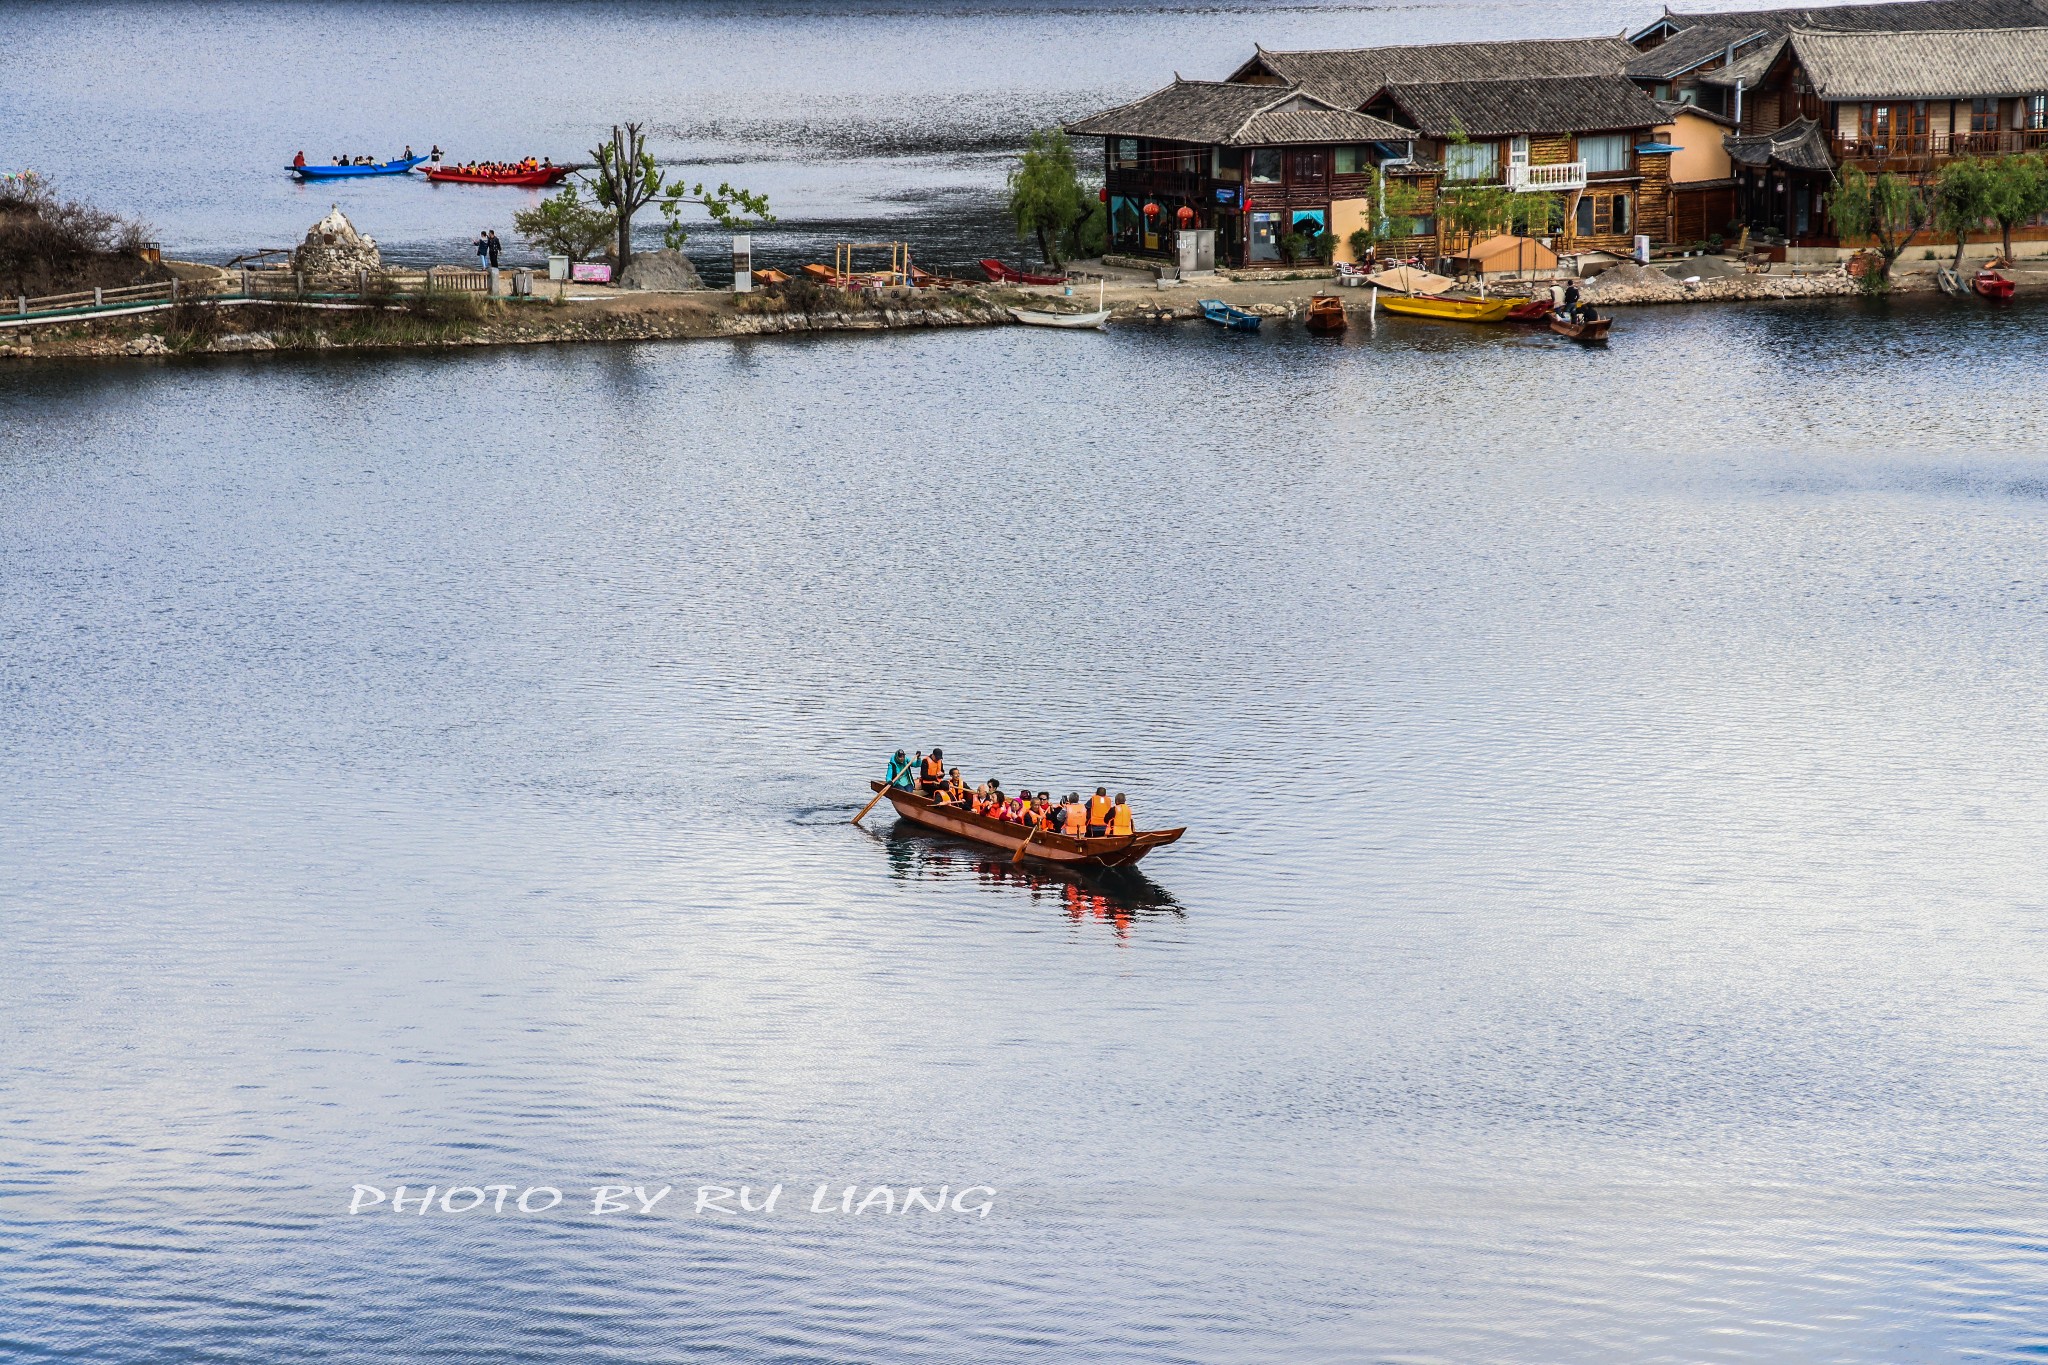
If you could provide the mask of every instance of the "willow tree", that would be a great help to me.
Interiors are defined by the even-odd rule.
[[[1020,236],[1035,236],[1043,261],[1056,270],[1062,265],[1062,246],[1098,206],[1080,179],[1070,143],[1063,129],[1034,130],[1027,146],[1008,173],[1008,211]]]
[[[1987,163],[1975,158],[1963,158],[1951,162],[1942,168],[1933,190],[1933,208],[1936,225],[1942,230],[1952,233],[1955,239],[1954,269],[1960,270],[1970,233],[1980,230],[1992,213],[1992,172]]]
[[[2014,229],[2040,214],[2048,213],[2048,163],[2039,152],[1997,158],[1990,163],[1987,179],[1987,216],[1995,220],[2001,229],[2003,255],[2010,261],[2013,253],[2012,236]]]
[[[1885,171],[1872,176],[1851,165],[1841,169],[1827,209],[1838,236],[1845,238],[1868,237],[1876,241],[1883,268],[1877,278],[1865,277],[1872,289],[1886,288],[1893,265],[1927,226],[1932,216],[1927,194],[1912,181]]]
[[[709,191],[704,184],[667,179],[646,146],[643,125],[631,122],[613,126],[610,139],[590,152],[595,164],[591,184],[597,203],[615,217],[616,267],[622,273],[630,261],[633,215],[653,203],[665,217],[664,245],[679,250],[689,234],[680,221],[686,207],[701,207],[713,221],[732,229],[775,221],[765,196],[722,183]]]

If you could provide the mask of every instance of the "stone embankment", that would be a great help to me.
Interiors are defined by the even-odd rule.
[[[1843,272],[1809,275],[1741,274],[1691,279],[1674,278],[1669,272],[1624,262],[1610,268],[1582,286],[1582,300],[1598,306],[1737,301],[1848,296],[1861,292],[1858,282]]]

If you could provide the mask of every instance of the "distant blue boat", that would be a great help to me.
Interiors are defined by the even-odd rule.
[[[1219,300],[1199,300],[1198,305],[1205,319],[1231,330],[1250,332],[1259,331],[1262,320],[1259,315],[1234,308]]]
[[[422,156],[367,165],[323,165],[311,164],[289,167],[289,171],[299,179],[309,181],[407,174],[430,158]]]

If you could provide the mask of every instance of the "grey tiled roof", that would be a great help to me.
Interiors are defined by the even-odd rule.
[[[1252,146],[1409,140],[1413,131],[1380,119],[1336,106],[1303,91],[1266,85],[1179,80],[1130,103],[1093,114],[1066,124],[1066,131],[1074,135],[1127,136],[1209,145]]]
[[[1684,27],[1708,24],[1718,27],[1751,26],[1782,32],[1795,27],[1839,31],[1893,31],[2025,27],[2048,23],[2048,8],[2034,0],[1894,0],[1888,3],[1689,13],[1666,12],[1666,19]]]
[[[1816,120],[1801,118],[1769,134],[1725,137],[1724,143],[1734,162],[1754,168],[1766,167],[1774,164],[1788,169],[1808,171],[1832,171],[1834,164],[1826,137]]]
[[[1926,99],[2006,96],[2048,90],[2048,26],[2000,29],[1902,32],[1826,32],[1797,29],[1788,34],[1796,55],[1819,96],[1826,100]]]
[[[1630,79],[1616,74],[1530,79],[1394,84],[1384,92],[1397,111],[1425,133],[1440,138],[1461,131],[1477,138],[1530,133],[1565,133],[1648,128],[1665,121],[1663,110]]]
[[[1748,46],[1771,31],[1760,26],[1711,23],[1686,28],[1652,49],[1640,53],[1627,65],[1627,74],[1638,80],[1667,80],[1694,70],[1705,63],[1723,59],[1732,45]]]
[[[1262,71],[1342,107],[1358,107],[1388,85],[1536,78],[1621,73],[1632,58],[1642,55],[1618,36],[1300,51],[1260,51],[1233,74],[1237,80]]]

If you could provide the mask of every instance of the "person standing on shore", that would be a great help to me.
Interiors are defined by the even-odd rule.
[[[488,235],[488,264],[490,269],[496,269],[500,266],[501,242],[494,230],[489,230]]]
[[[487,231],[481,229],[474,245],[478,270],[488,269],[489,259],[489,242]]]

